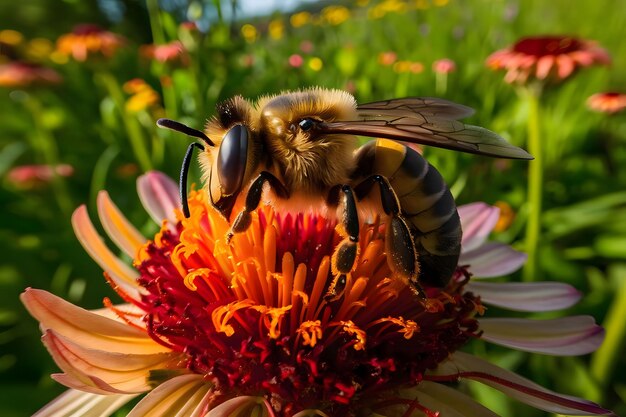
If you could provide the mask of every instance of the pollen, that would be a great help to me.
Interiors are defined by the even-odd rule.
[[[317,343],[318,339],[321,339],[323,334],[320,320],[315,320],[313,321],[306,321],[301,324],[297,330],[297,334],[301,335],[302,341],[303,346],[307,346],[314,347]]]

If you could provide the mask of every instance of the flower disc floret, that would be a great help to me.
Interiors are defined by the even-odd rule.
[[[255,395],[263,391],[277,412],[286,415],[308,408],[332,410],[350,409],[351,402],[362,396],[421,381],[426,371],[435,367],[477,333],[476,315],[481,303],[470,293],[463,293],[464,279],[458,279],[445,291],[430,288],[427,299],[391,276],[384,253],[384,232],[379,224],[363,224],[360,242],[362,256],[341,297],[327,297],[327,291],[333,280],[329,261],[340,239],[335,222],[314,214],[277,214],[269,205],[257,211],[249,231],[234,237],[230,246],[224,242],[229,225],[219,214],[206,204],[204,192],[197,192],[190,199],[191,217],[181,220],[175,232],[165,225],[158,236],[142,248],[135,262],[140,274],[139,283],[147,290],[139,307],[146,311],[147,330],[154,339],[171,349],[188,355],[188,370],[202,375],[213,383],[225,400],[238,395]]]

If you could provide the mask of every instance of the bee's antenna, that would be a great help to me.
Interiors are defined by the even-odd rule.
[[[187,195],[187,179],[190,166],[191,158],[194,148],[197,148],[203,152],[204,148],[201,144],[194,142],[189,145],[186,153],[184,157],[181,169],[180,175],[179,186],[180,198],[185,218],[190,218],[190,213]]]
[[[190,127],[182,123],[169,119],[163,118],[157,119],[157,126],[169,129],[180,132],[189,136],[194,137],[201,139],[209,146],[213,147],[215,145],[208,136],[201,131]]]

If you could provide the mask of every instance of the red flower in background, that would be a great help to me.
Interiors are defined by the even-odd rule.
[[[598,46],[595,42],[567,36],[541,36],[523,38],[512,46],[496,52],[489,56],[486,64],[494,70],[507,70],[505,81],[523,83],[533,77],[540,80],[549,80],[560,81],[572,75],[577,68],[590,66],[596,64],[608,65],[611,61],[609,54],[602,48]]]
[[[599,112],[612,114],[620,112],[626,109],[626,94],[615,92],[605,92],[601,93],[598,93],[591,96],[587,99],[587,106],[592,110]]]

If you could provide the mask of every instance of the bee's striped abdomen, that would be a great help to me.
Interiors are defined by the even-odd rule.
[[[356,183],[361,179],[372,174],[378,174],[386,177],[399,199],[402,216],[407,220],[414,240],[420,266],[419,281],[428,285],[440,287],[445,286],[456,268],[460,250],[462,231],[454,199],[439,172],[414,150],[395,141],[384,139],[377,139],[362,146],[357,152],[356,158],[357,166],[353,176]]]

